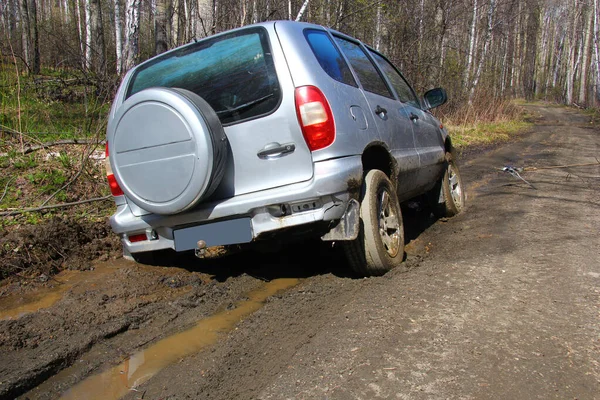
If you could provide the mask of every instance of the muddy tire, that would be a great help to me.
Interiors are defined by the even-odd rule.
[[[401,265],[404,259],[404,231],[402,214],[397,195],[393,185],[387,176],[381,170],[371,170],[366,175],[363,187],[363,194],[360,209],[360,230],[357,238],[352,241],[342,242],[346,257],[353,271],[361,276],[378,276],[383,275],[392,269]]]
[[[429,200],[435,215],[440,218],[448,217],[452,217],[463,211],[465,204],[465,192],[463,183],[458,166],[449,152],[446,156],[446,165],[444,173],[436,185],[429,194]]]

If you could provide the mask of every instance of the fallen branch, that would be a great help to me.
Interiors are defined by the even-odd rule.
[[[107,195],[107,196],[89,199],[74,202],[57,204],[53,205],[45,206],[41,207],[29,208],[19,210],[3,212],[0,212],[0,216],[8,216],[27,213],[30,212],[37,212],[47,210],[49,209],[64,208],[73,206],[87,203],[107,200],[111,199],[112,195]]]
[[[104,144],[104,140],[100,141],[93,139],[65,139],[63,140],[59,140],[51,142],[44,143],[40,145],[32,146],[27,147],[23,149],[22,154],[28,154],[34,152],[38,150],[45,149],[53,146],[69,144],[76,145],[99,144]]]
[[[16,177],[11,177],[7,182],[5,186],[3,194],[0,198],[0,204],[6,195],[8,190],[9,185],[15,178]]]
[[[55,135],[59,136],[62,135],[66,135],[69,133],[63,132],[21,132],[2,125],[0,125],[0,133],[5,133],[15,135],[26,135],[31,137],[41,135]]]

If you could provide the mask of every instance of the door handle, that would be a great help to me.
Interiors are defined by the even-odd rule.
[[[382,114],[386,114],[387,112],[388,111],[384,108],[378,105],[377,106],[375,110],[375,113],[378,115]]]
[[[292,143],[282,144],[275,142],[268,144],[261,149],[257,154],[258,157],[262,159],[271,159],[278,158],[291,153],[295,151],[295,144]]]
[[[411,112],[409,118],[414,122],[415,122],[419,119],[418,115],[415,115],[417,114]]]

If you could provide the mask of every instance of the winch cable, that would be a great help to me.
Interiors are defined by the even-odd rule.
[[[564,165],[551,166],[539,167],[521,167],[505,166],[499,170],[506,172],[515,177],[521,180],[534,189],[538,190],[535,186],[523,178],[520,174],[525,171],[533,171],[545,169],[557,169],[568,168],[589,166],[593,166],[600,165],[600,161],[596,157],[596,162],[591,163],[587,163]]]

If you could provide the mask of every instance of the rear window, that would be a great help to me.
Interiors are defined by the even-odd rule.
[[[323,70],[332,78],[340,82],[356,87],[358,86],[355,81],[351,71],[341,54],[335,46],[326,32],[312,29],[305,29],[304,34],[311,48]]]
[[[128,88],[127,97],[147,88],[154,87],[173,87],[187,89],[199,95],[213,107],[223,124],[231,123],[268,114],[276,109],[280,100],[280,91],[266,31],[262,28],[251,28],[191,45],[165,54],[140,67],[134,74]]]

